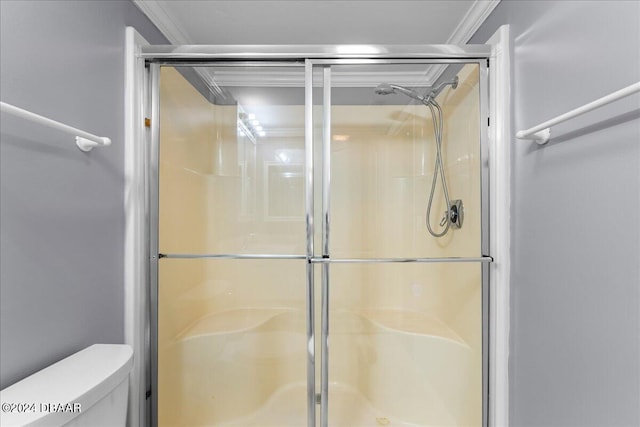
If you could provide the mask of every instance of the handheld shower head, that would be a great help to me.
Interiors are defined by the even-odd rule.
[[[395,93],[401,93],[409,97],[417,100],[426,105],[432,102],[435,102],[435,99],[444,88],[450,85],[453,89],[457,88],[459,79],[456,75],[451,81],[441,83],[439,86],[432,90],[425,96],[420,95],[416,92],[408,88],[399,85],[384,83],[379,84],[373,91],[378,95],[387,95]]]
[[[396,92],[395,91],[391,84],[385,83],[380,83],[374,90],[374,92],[378,95],[387,95],[391,94]]]
[[[414,91],[405,87],[398,85],[386,83],[382,83],[374,89],[375,93],[379,95],[388,95],[394,93],[401,93],[409,97],[417,100],[424,103],[425,98]]]

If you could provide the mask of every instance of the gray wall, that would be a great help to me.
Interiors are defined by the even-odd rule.
[[[640,217],[640,94],[553,128],[552,142],[543,147],[513,139],[513,256],[511,294],[510,416],[511,426],[640,426],[640,230],[637,222]],[[514,132],[534,125],[640,80],[640,2],[502,1],[471,41],[482,44],[502,23],[511,25]]]
[[[1,1],[0,5],[0,94],[3,101],[112,139],[112,146],[83,153],[76,148],[72,136],[2,114],[0,153],[0,219],[1,223],[0,272],[0,387],[4,387],[92,343],[122,343],[123,335],[124,163],[124,47],[125,25],[135,26],[150,42],[165,43],[165,38],[130,1]]]

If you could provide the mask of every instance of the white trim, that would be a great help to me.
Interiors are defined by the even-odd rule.
[[[476,32],[490,14],[500,2],[500,0],[476,0],[469,9],[459,24],[453,32],[445,44],[466,44]]]
[[[147,266],[145,255],[147,241],[145,213],[145,175],[144,114],[143,110],[144,100],[144,62],[139,57],[140,47],[149,43],[132,27],[127,27],[125,39],[125,133],[124,143],[125,159],[125,186],[124,199],[125,221],[124,276],[124,303],[125,307],[124,330],[125,343],[132,347],[134,354],[133,365],[130,375],[129,407],[126,424],[130,427],[146,426],[146,363],[145,336],[147,304],[146,292]]]
[[[145,14],[169,41],[172,45],[178,45],[193,44],[192,41],[182,29],[170,16],[157,0],[132,0],[135,5]]]
[[[461,45],[467,43],[490,14],[500,2],[500,0],[476,0],[471,6],[456,28],[454,30],[447,40],[445,44],[457,44]],[[435,82],[446,69],[448,65],[432,65],[426,75],[426,81]]]
[[[510,69],[509,25],[503,25],[486,43],[492,45],[492,53],[490,61],[490,111],[491,123],[490,130],[491,152],[489,161],[491,201],[490,231],[491,255],[495,258],[490,270],[489,369],[489,427],[503,427],[509,425],[509,386],[508,367],[509,360],[510,296],[510,252],[511,166]]]

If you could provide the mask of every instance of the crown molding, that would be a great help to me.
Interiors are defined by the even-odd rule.
[[[170,16],[157,0],[132,0],[135,5],[154,23],[171,44],[178,45],[194,44],[184,31]],[[476,0],[470,7],[461,21],[447,40],[447,44],[466,44],[481,25],[500,2],[500,0]],[[399,76],[388,76],[388,78],[379,75],[358,83],[356,78],[350,78],[345,76],[344,80],[334,77],[334,86],[366,87],[381,81],[390,81],[407,86],[430,86],[434,84],[447,67],[446,65],[431,65],[425,74],[418,79],[413,75],[408,75],[403,78]],[[283,85],[283,82],[269,82],[267,76],[261,77],[252,76],[259,79],[254,82],[249,79],[224,82],[212,77],[209,70],[205,72],[200,68],[197,72],[212,89],[212,93],[216,93],[215,87],[219,85],[270,86]],[[298,81],[289,85],[298,86]]]
[[[175,45],[192,44],[191,40],[181,28],[167,13],[158,1],[154,0],[132,0],[135,5],[145,14],[160,31],[169,41],[170,43]]]
[[[502,0],[476,0],[471,6],[461,21],[447,40],[447,44],[467,44],[471,38],[486,19],[500,2]],[[433,65],[427,73],[427,80],[433,82],[437,80],[447,67],[446,65]]]
[[[490,14],[500,2],[500,0],[476,0],[469,9],[459,24],[453,32],[447,41],[448,44],[466,44]]]

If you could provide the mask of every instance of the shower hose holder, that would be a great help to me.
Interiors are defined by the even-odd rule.
[[[450,210],[449,208],[450,215],[449,219],[451,226],[458,229],[462,227],[463,222],[464,218],[464,211],[463,204],[462,200],[454,200],[450,201]]]

